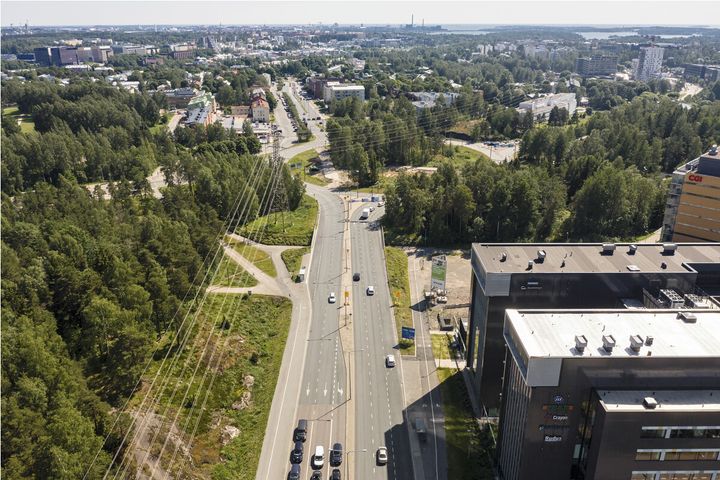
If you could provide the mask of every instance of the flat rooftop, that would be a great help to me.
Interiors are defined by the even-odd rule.
[[[601,404],[605,410],[620,412],[662,412],[666,411],[677,412],[720,412],[720,390],[697,390],[647,391],[628,391],[607,390],[598,392]],[[643,400],[647,397],[652,397],[657,403],[656,409],[648,409],[643,404]]]
[[[476,257],[487,273],[527,273],[531,274],[550,273],[586,273],[691,272],[695,271],[687,264],[700,263],[720,263],[720,243],[678,243],[673,255],[665,254],[663,244],[636,244],[636,251],[632,254],[628,243],[616,244],[612,255],[603,252],[603,243],[535,243],[483,244],[477,243],[472,245],[472,256]],[[545,251],[545,260],[539,261],[538,250]],[[532,269],[528,268],[528,261],[533,261]],[[503,254],[507,256],[502,260]]]
[[[690,357],[711,358],[720,372],[720,313],[716,311],[698,310],[681,310],[695,315],[695,323],[688,323],[678,316],[679,310],[519,310],[507,309],[505,330],[514,329],[513,341],[521,346],[528,358],[568,358],[591,357],[622,358],[651,356],[685,358]],[[603,336],[609,335],[615,338],[615,346],[610,353],[603,348]],[[640,335],[643,343],[638,353],[632,350],[630,336]],[[587,345],[581,354],[576,348],[575,336],[586,337]],[[651,346],[645,343],[648,336],[653,337]]]

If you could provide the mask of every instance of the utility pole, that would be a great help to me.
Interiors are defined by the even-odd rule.
[[[272,205],[273,209],[280,212],[282,224],[283,232],[285,231],[285,213],[289,207],[286,187],[282,173],[282,167],[283,159],[280,155],[280,142],[281,136],[280,132],[276,130],[273,134],[273,144],[272,155],[270,161],[270,165],[271,175],[274,170],[279,177],[278,181],[273,191]],[[269,179],[272,183],[273,178]]]

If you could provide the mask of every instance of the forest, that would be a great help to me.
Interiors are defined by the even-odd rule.
[[[272,209],[262,195],[274,176],[265,160],[255,155],[257,139],[227,135],[215,129],[189,132],[178,140],[165,132],[149,133],[158,116],[156,99],[143,94],[133,96],[103,85],[82,83],[61,88],[38,81],[19,85],[3,82],[3,103],[12,101],[36,120],[37,132],[19,133],[10,122],[3,121],[2,248],[2,320],[3,342],[2,373],[2,471],[5,478],[77,479],[102,477],[124,430],[111,427],[125,400],[135,386],[157,343],[176,327],[178,316],[195,306],[185,299],[200,287],[204,272],[216,265],[207,254],[217,248],[218,236],[230,221],[246,222]],[[286,184],[290,208],[298,208],[305,188],[284,166],[280,178]],[[168,185],[156,199],[143,177],[156,166],[164,166]],[[109,200],[99,188],[89,192],[82,182],[111,179]],[[233,207],[241,195],[248,199],[249,213],[238,219]],[[249,172],[257,172],[258,181],[250,183]],[[120,416],[120,428],[129,418]],[[91,471],[86,471],[99,451]]]

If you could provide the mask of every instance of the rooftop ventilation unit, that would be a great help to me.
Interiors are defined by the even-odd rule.
[[[501,262],[505,262],[507,259],[507,253],[502,251],[500,259]]]
[[[683,308],[685,304],[685,300],[673,289],[660,289],[659,294],[659,298],[664,305],[668,308],[677,309]]]
[[[602,246],[602,251],[601,253],[605,255],[612,255],[616,248],[616,245],[613,243],[603,243]]]
[[[616,344],[615,338],[611,335],[603,335],[602,338],[603,345],[603,349],[608,353],[611,353]]]
[[[629,247],[628,253],[629,255],[633,255],[636,253],[637,249],[638,248],[636,244],[630,244]]]
[[[575,338],[575,348],[578,353],[582,354],[587,346],[587,340],[585,336],[583,335],[576,335]]]
[[[654,341],[654,337],[652,336],[647,336],[645,339],[645,345],[648,346],[652,346]]]
[[[530,260],[528,261],[527,270],[531,270],[532,269],[534,264],[533,260]]]
[[[632,351],[636,352],[636,353],[640,351],[641,347],[644,345],[644,341],[642,337],[638,335],[631,335],[630,338],[630,347]]]
[[[700,295],[694,294],[686,294],[684,296],[685,302],[685,306],[689,308],[700,309],[707,309],[711,308],[710,304],[705,300],[705,298]]]
[[[538,250],[537,253],[537,259],[539,262],[543,262],[546,256],[546,251],[544,250]]]
[[[648,396],[643,399],[643,407],[646,409],[653,409],[657,408],[658,404],[658,403],[655,398]]]
[[[697,323],[697,317],[694,313],[690,312],[679,312],[677,316],[677,318],[681,319],[686,323],[692,324]]]
[[[665,255],[674,255],[674,254],[677,249],[677,244],[673,243],[663,243],[662,245],[663,249],[662,254]]]

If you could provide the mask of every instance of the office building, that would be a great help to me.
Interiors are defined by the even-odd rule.
[[[666,204],[661,238],[665,241],[701,241],[716,242],[720,241],[720,153],[717,146],[713,146],[707,153],[679,167],[673,172]]]
[[[505,349],[502,332],[506,309],[551,308],[649,308],[709,305],[709,295],[715,295],[720,279],[720,243],[670,244],[569,244],[473,244],[471,250],[472,264],[470,322],[466,346],[467,364],[472,396],[478,397],[487,415],[498,416]]]
[[[716,65],[692,64],[686,64],[684,67],[683,77],[687,80],[704,80],[711,83],[720,79],[720,66]]]
[[[326,103],[347,98],[357,98],[363,102],[365,99],[365,88],[361,85],[339,84],[330,81],[323,89],[323,98]]]
[[[618,57],[613,55],[599,55],[601,56],[583,57],[576,59],[575,69],[578,74],[582,76],[611,76],[618,72],[617,71]]]
[[[112,50],[114,54],[118,55],[123,54],[123,55],[132,54],[139,55],[143,56],[148,54],[148,50],[145,46],[131,45],[112,45]]]
[[[498,469],[502,480],[556,480],[560,479],[595,480],[718,480],[720,476],[720,310],[511,310],[506,311],[503,336],[507,349],[498,445]]]
[[[191,100],[198,94],[198,90],[190,87],[185,87],[172,90],[168,90],[164,92],[169,106],[176,108],[186,108]]]
[[[660,76],[664,50],[663,48],[654,46],[640,47],[640,54],[634,72],[634,79],[641,81],[647,81]]]
[[[518,112],[532,112],[535,117],[540,120],[548,118],[550,113],[554,107],[563,108],[567,110],[569,115],[573,114],[578,106],[575,93],[557,93],[521,102],[518,107]]]
[[[34,55],[35,61],[38,65],[45,66],[50,66],[52,63],[52,56],[51,52],[50,47],[39,47],[34,49]]]

